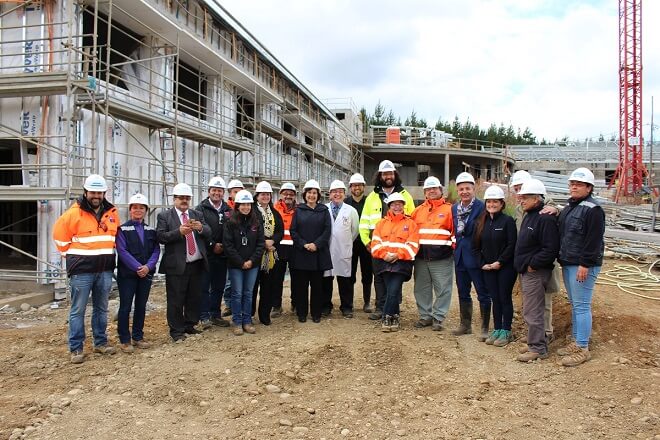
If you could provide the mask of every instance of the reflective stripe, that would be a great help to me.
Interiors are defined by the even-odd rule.
[[[73,248],[75,249],[70,249],[66,252],[63,252],[62,255],[72,254],[75,255],[83,255],[87,256],[102,255],[111,255],[115,253],[113,248],[96,249],[90,250],[92,249],[79,249]]]
[[[373,254],[373,250],[374,251],[384,246],[383,245],[382,243],[381,243],[379,243],[371,247],[371,251]]]
[[[67,246],[72,243],[69,241],[64,241],[54,240],[55,244],[62,247]]]
[[[451,232],[445,229],[431,229],[421,228],[423,229],[419,229],[419,234],[434,234],[451,235]]]
[[[284,231],[284,235],[290,235],[290,230],[286,229]]]
[[[372,240],[380,240],[378,241],[382,240],[380,236],[374,235],[372,236]]]
[[[293,245],[293,240],[286,239],[282,239],[279,244],[284,245]]]
[[[423,245],[444,245],[451,246],[453,241],[449,240],[445,240],[425,239],[421,239],[420,237],[419,243]]]
[[[372,220],[377,219],[379,220],[383,218],[381,213],[379,212],[374,214],[368,215],[362,215],[361,219]]]
[[[594,203],[586,200],[580,203],[580,205],[585,206],[589,208],[595,208],[593,207],[598,206]]]
[[[358,229],[371,230],[375,229],[375,225],[368,225],[360,224]]]
[[[155,230],[154,228],[150,226],[144,225],[144,229],[145,231],[150,230]]]
[[[86,243],[105,242],[113,242],[115,241],[115,237],[111,235],[97,235],[99,236],[79,237],[74,237],[72,238],[72,242]]]
[[[135,230],[135,226],[129,225],[131,226],[122,226],[120,227],[122,231],[133,231]]]
[[[395,248],[401,248],[406,250],[414,261],[415,253],[408,243],[387,242],[383,242],[381,246],[385,246]],[[372,248],[372,250],[374,249],[376,248]]]

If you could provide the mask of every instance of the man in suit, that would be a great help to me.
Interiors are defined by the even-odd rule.
[[[202,213],[189,208],[192,198],[192,188],[183,182],[175,186],[173,191],[174,201],[174,207],[160,212],[157,219],[157,234],[159,242],[165,245],[164,252],[159,269],[159,273],[166,273],[167,319],[171,337],[175,341],[185,340],[187,334],[195,334],[201,332],[194,328],[199,319],[201,289],[200,282],[203,271],[209,270],[206,252],[206,242],[211,238],[211,228],[206,224]]]

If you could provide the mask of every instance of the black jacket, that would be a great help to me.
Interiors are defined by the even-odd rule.
[[[588,197],[578,200],[568,199],[569,204],[561,212],[559,218],[559,228],[561,240],[559,262],[562,266],[571,265],[580,265],[585,267],[602,266],[604,251],[605,216],[603,209],[592,197]]]
[[[314,209],[310,208],[307,204],[301,203],[297,207],[292,219],[292,223],[290,229],[293,242],[293,250],[290,256],[290,263],[292,268],[297,270],[322,271],[333,269],[329,246],[332,230],[332,217],[329,213],[327,206],[319,203]],[[316,252],[307,251],[303,246],[308,243],[314,243],[317,248]]]
[[[514,264],[515,270],[519,273],[525,273],[529,267],[536,270],[541,269],[552,269],[559,252],[559,233],[557,220],[555,216],[547,215],[540,215],[539,212],[543,207],[542,202],[538,207],[528,211],[522,221],[515,249]]]
[[[209,258],[216,257],[225,257],[224,252],[220,254],[213,253],[213,248],[217,242],[218,243],[222,244],[223,240],[224,224],[229,218],[231,214],[231,210],[227,203],[223,200],[219,211],[215,208],[208,198],[206,198],[194,209],[202,213],[205,221],[211,228],[211,236],[207,241],[207,254]]]
[[[479,246],[474,238],[474,246],[475,250],[480,256],[480,266],[493,263],[498,262],[503,266],[513,264],[514,251],[516,246],[517,236],[517,231],[515,221],[512,217],[500,212],[491,217],[489,213],[486,216]]]
[[[284,227],[283,220],[280,214],[274,207],[272,203],[268,203],[273,214],[275,224],[273,236],[271,238],[274,242],[275,245],[278,245],[282,239],[284,234]],[[256,201],[253,205],[253,210],[259,215],[263,222],[265,222],[265,218],[261,218],[263,217]]]
[[[227,258],[227,266],[230,268],[241,268],[244,262],[251,260],[254,268],[259,268],[261,264],[261,260],[265,249],[263,223],[260,218],[261,216],[257,213],[259,220],[256,225],[251,225],[247,223],[245,216],[240,215],[241,223],[237,225],[230,220],[224,223],[224,227],[223,240],[224,252]]]

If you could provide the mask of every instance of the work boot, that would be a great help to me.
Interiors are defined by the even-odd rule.
[[[253,334],[257,331],[256,330],[253,324],[243,324],[243,328],[244,332],[249,334]]]
[[[572,341],[567,345],[557,350],[557,354],[560,356],[567,356],[571,355],[580,351],[580,349],[574,341]]]
[[[390,315],[386,315],[382,317],[382,321],[381,328],[383,332],[390,332],[391,330],[391,323],[392,319]]]
[[[442,321],[441,321],[434,318],[431,326],[432,331],[439,331],[443,330]]]
[[[472,333],[471,321],[472,319],[472,302],[464,301],[459,302],[460,314],[460,324],[458,328],[452,331],[453,336],[459,336]]]
[[[84,355],[82,350],[71,351],[71,363],[76,364],[80,364],[84,362]]]
[[[503,347],[509,344],[513,339],[513,335],[511,331],[509,330],[502,330],[498,331],[500,332],[497,338],[493,343],[493,345],[499,347]]]
[[[282,314],[282,307],[275,307],[274,309],[273,307],[271,314],[271,318],[277,318],[281,316]]]
[[[363,311],[368,314],[370,314],[374,312],[374,308],[368,303],[366,303],[363,308]]]
[[[501,330],[497,329],[498,330],[493,330],[488,337],[484,342],[488,345],[493,345],[495,341],[499,338]]]
[[[417,328],[422,328],[427,327],[432,325],[434,320],[431,318],[420,318],[419,320],[415,322],[414,327]]]
[[[99,346],[94,346],[93,348],[93,352],[108,355],[113,355],[116,353],[116,349],[112,346],[108,345],[103,345]]]
[[[569,355],[563,357],[561,360],[562,365],[566,367],[572,367],[580,365],[585,362],[591,359],[591,355],[589,349],[585,348],[577,347],[577,351]]]
[[[370,304],[371,294],[371,284],[367,284],[369,285],[363,285],[363,294],[364,304],[363,311],[366,313],[373,313],[373,308]]]
[[[548,356],[547,352],[543,354],[531,351],[528,351],[519,355],[517,358],[518,361],[523,362],[530,362],[534,361],[538,359],[546,359]]]
[[[143,339],[141,340],[134,340],[132,341],[132,345],[140,349],[147,349],[151,347],[151,343]]]
[[[232,322],[231,327],[232,333],[236,336],[238,336],[243,335],[244,331],[241,325],[233,324]]]
[[[121,351],[125,353],[133,353],[135,349],[134,350],[134,346],[129,343],[123,343],[119,345]]]
[[[369,319],[372,320],[381,320],[383,317],[382,310],[379,310],[377,307],[374,312],[369,315]]]
[[[391,324],[390,331],[394,332],[399,331],[400,325],[400,319],[398,314],[396,314],[392,316],[391,320]]]
[[[491,304],[480,304],[481,320],[481,332],[478,339],[482,342],[486,341],[488,337],[488,332],[490,321]]]

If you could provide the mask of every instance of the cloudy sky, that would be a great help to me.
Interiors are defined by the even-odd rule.
[[[597,138],[601,132],[607,137],[618,132],[618,0],[410,0],[406,1],[292,0],[281,2],[262,0],[221,0],[221,4],[232,14],[304,84],[320,99],[352,98],[358,107],[364,106],[371,114],[378,101],[404,119],[414,110],[433,125],[438,118],[451,121],[456,114],[462,120],[468,118],[486,127],[492,122],[531,128],[539,140],[543,137],[550,140],[567,135],[572,139]],[[660,19],[660,0],[646,0],[643,6],[644,125],[647,141],[650,126],[651,96],[655,96],[655,125],[660,124],[660,27],[651,21]],[[654,137],[660,141],[660,130],[656,129]]]

